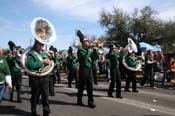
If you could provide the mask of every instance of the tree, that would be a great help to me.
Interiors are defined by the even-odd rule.
[[[129,37],[133,39],[136,43],[142,42],[146,42],[152,44],[158,44],[162,46],[163,50],[163,51],[168,52],[175,51],[175,22],[171,21],[166,22],[161,20],[157,17],[158,12],[154,10],[149,6],[145,6],[144,8],[140,10],[136,9],[134,11],[130,16],[124,12],[120,9],[114,7],[112,11],[113,12],[110,12],[102,10],[101,15],[100,13],[100,18],[99,23],[100,21],[101,26],[107,28],[107,30],[105,34],[105,38],[110,40],[110,41],[114,40],[115,42],[116,40],[119,45],[124,46],[127,44],[127,38]]]
[[[134,36],[136,39],[137,37],[137,41],[140,42],[142,41],[150,43],[155,37],[154,33],[155,29],[159,27],[159,21],[156,15],[158,13],[151,8],[152,7],[146,6],[144,8],[139,11],[137,10],[139,9],[135,9],[134,13],[132,15],[131,19],[132,19],[131,23],[131,27],[130,30]]]
[[[129,36],[129,31],[128,33],[129,26],[128,28],[129,24],[128,26],[130,19],[130,18],[127,14],[123,13],[124,12],[120,9],[116,8],[114,8],[112,12],[113,13],[110,13],[106,11],[103,10],[100,15],[101,16],[99,21],[101,25],[102,26],[107,28],[106,37],[106,39],[110,40],[117,41],[117,43],[121,45],[125,45],[126,44],[126,40]]]
[[[175,22],[169,21],[170,22],[163,23],[161,30],[159,32],[161,42],[161,46],[162,45],[165,52],[175,52],[175,33],[174,35],[175,31]]]

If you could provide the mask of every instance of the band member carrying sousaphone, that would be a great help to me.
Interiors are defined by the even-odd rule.
[[[127,75],[125,89],[125,91],[130,92],[129,88],[130,84],[131,81],[132,83],[132,91],[134,92],[138,92],[136,84],[136,77],[137,71],[141,70],[141,64],[140,62],[137,58],[135,54],[136,52],[137,54],[138,49],[137,51],[137,47],[136,45],[132,39],[128,38],[128,44],[126,48],[128,52],[129,53],[125,55],[123,59],[123,65],[125,66]]]
[[[29,49],[24,50],[23,54],[21,56],[21,62],[25,70],[28,74],[31,82],[31,95],[32,93],[31,100],[31,111],[33,116],[37,116],[36,107],[39,100],[40,95],[42,96],[43,114],[43,116],[48,116],[50,112],[48,96],[49,95],[48,91],[49,85],[49,75],[53,69],[54,67],[54,62],[50,60],[47,56],[46,52],[43,52],[43,48],[45,44],[49,44],[55,40],[56,38],[56,33],[54,28],[50,22],[46,19],[42,18],[39,17],[39,18],[34,19],[31,24],[31,29],[33,34],[35,38],[35,42],[33,46],[28,48]]]

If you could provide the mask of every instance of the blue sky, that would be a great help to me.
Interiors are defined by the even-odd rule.
[[[99,12],[103,9],[110,11],[115,6],[121,8],[128,13],[132,13],[134,8],[142,9],[145,5],[149,5],[159,12],[158,16],[163,20],[175,20],[175,0],[0,0],[0,40],[0,47],[4,48],[8,47],[7,43],[11,40],[15,42],[16,45],[19,45],[26,49],[30,44],[30,40],[33,39],[32,32],[31,34],[30,24],[33,19],[37,17],[43,17],[48,19],[54,26],[56,30],[57,36],[57,40],[52,44],[59,50],[66,49],[74,42],[76,37],[75,32],[76,29],[80,29],[85,34],[91,35],[95,35],[99,37],[105,33],[105,28],[102,28],[98,22],[99,18]]]

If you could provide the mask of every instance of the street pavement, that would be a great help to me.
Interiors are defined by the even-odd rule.
[[[109,83],[102,78],[99,78],[99,85],[94,85],[94,99],[97,106],[93,109],[86,106],[84,107],[76,105],[77,99],[77,90],[73,84],[73,88],[68,88],[67,83],[67,76],[65,73],[61,73],[61,83],[55,85],[55,91],[56,95],[52,97],[50,95],[49,98],[51,112],[50,116],[175,116],[175,87],[171,86],[166,86],[162,88],[158,82],[157,85],[157,89],[150,88],[149,86],[145,87],[140,87],[138,82],[138,87],[139,93],[129,92],[125,92],[124,89],[125,81],[122,82],[122,93],[123,99],[113,98],[109,98],[107,95],[107,91]],[[28,85],[28,78],[24,77],[23,79],[22,92],[22,97],[23,103],[11,102],[7,99],[9,99],[8,88],[6,92],[4,101],[0,105],[0,116],[30,116],[30,88]],[[40,99],[37,109],[37,112],[42,116],[42,104]],[[85,89],[84,94],[83,101],[87,106],[87,93]],[[14,98],[16,101],[16,92]],[[115,91],[114,93],[113,95],[115,95]]]

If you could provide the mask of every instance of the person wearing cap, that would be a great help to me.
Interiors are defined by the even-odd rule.
[[[94,83],[96,85],[98,85],[97,74],[97,61],[99,58],[100,53],[99,52],[97,49],[98,48],[93,48],[93,52],[91,56],[92,62],[92,69],[93,73]]]
[[[60,67],[62,59],[58,53],[55,53],[54,62],[56,64],[54,68],[55,68],[56,72],[56,76],[54,77],[56,77],[54,83],[57,84],[55,83],[60,83],[61,79],[60,72]]]
[[[144,76],[141,81],[141,86],[144,86],[145,83],[148,79],[150,82],[150,86],[151,88],[155,88],[154,85],[154,75],[153,77],[154,70],[153,72],[155,62],[156,62],[154,58],[154,55],[152,50],[148,50],[145,57],[145,61],[144,72]]]
[[[12,78],[12,83],[13,87],[11,91],[10,96],[10,101],[14,102],[13,101],[13,97],[14,89],[15,89],[14,87],[16,87],[17,95],[17,102],[20,103],[22,102],[21,95],[21,91],[22,79],[22,75],[20,65],[20,58],[17,53],[18,51],[18,49],[16,48],[14,48],[12,54],[13,55],[8,55],[7,60],[8,63],[10,67],[9,66]]]
[[[51,72],[47,75],[49,75],[49,93],[51,96],[55,96],[54,83],[55,85],[56,75],[56,70],[54,67]],[[45,51],[46,58],[48,58],[53,61],[54,61],[55,64],[56,64],[54,59],[55,55],[53,50],[51,50],[46,53]],[[57,65],[55,65],[55,66],[56,66]]]
[[[6,60],[3,56],[3,51],[1,47],[0,50],[0,103],[1,103],[6,87],[6,83],[11,90],[12,87],[12,83],[11,79],[10,70],[8,64]]]
[[[124,61],[127,65],[126,69],[127,76],[126,81],[125,90],[126,92],[130,92],[129,88],[130,86],[130,82],[132,82],[132,91],[134,92],[138,92],[136,84],[136,78],[137,70],[130,70],[130,68],[127,68],[127,67],[131,67],[131,68],[136,69],[137,61],[137,57],[135,56],[135,52],[133,51],[129,51],[127,56],[124,57],[124,60],[126,61]]]
[[[90,44],[88,39],[84,38],[84,40],[82,42],[82,47],[78,49],[77,56],[78,54],[79,67],[79,75],[78,92],[77,101],[78,105],[83,106],[85,106],[83,102],[82,103],[83,92],[86,85],[88,100],[88,107],[93,108],[97,107],[96,106],[94,103],[93,92],[93,78],[92,65],[92,61],[91,56],[93,52],[92,48],[91,50],[90,48]]]
[[[78,60],[77,55],[76,57],[73,53],[73,49],[74,48],[70,47],[69,46],[67,59],[67,63],[68,73],[69,71],[68,76],[68,87],[71,88],[72,88],[72,82],[74,78],[75,82],[75,86],[77,89],[78,85],[78,69],[77,71],[78,67],[77,69],[78,65],[78,62],[77,64]]]
[[[119,68],[119,60],[121,57],[121,55],[119,51],[115,45],[111,45],[110,48],[110,50],[107,56],[109,60],[111,65],[110,68],[111,77],[111,81],[109,85],[108,94],[109,97],[113,97],[112,93],[113,94],[115,83],[117,88],[116,91],[116,96],[114,97],[122,99],[123,97],[121,95],[121,76]]]
[[[53,85],[57,84],[55,83],[60,83],[61,78],[60,77],[60,61],[63,59],[59,57],[57,53],[57,48],[55,48],[55,47],[51,45],[52,46],[48,49],[51,50],[48,52],[50,52],[52,57],[50,58],[54,61],[55,65],[53,71],[53,78],[54,76],[53,81]]]
[[[43,114],[43,116],[49,116],[50,110],[49,106],[49,102],[48,98],[49,92],[48,87],[49,89],[49,75],[44,76],[40,77],[38,76],[34,76],[29,74],[31,90],[31,95],[32,93],[31,100],[31,108],[32,116],[36,116],[38,115],[36,111],[36,107],[38,103],[40,95],[42,96]],[[36,39],[33,47],[29,52],[26,59],[27,59],[26,65],[29,70],[38,71],[44,65],[50,64],[51,61],[50,60],[46,54],[47,53],[43,53],[42,51],[44,44],[40,43]],[[37,57],[37,55],[41,56],[42,58],[42,60]]]

